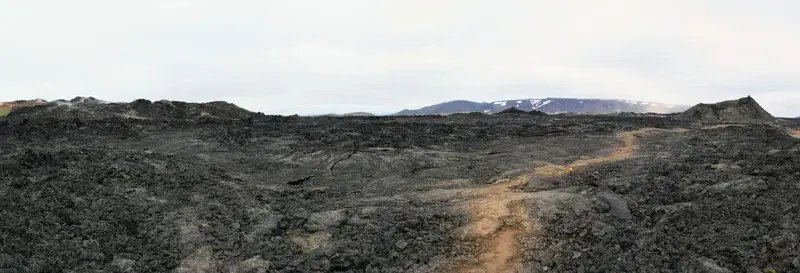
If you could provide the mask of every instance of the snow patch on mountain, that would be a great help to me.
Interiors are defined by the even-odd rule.
[[[551,103],[551,100],[546,100],[544,101],[538,100],[537,103],[532,105],[533,110],[538,110],[548,104]]]

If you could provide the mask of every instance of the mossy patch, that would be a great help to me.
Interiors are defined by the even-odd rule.
[[[11,111],[12,107],[8,107],[2,106],[4,107],[0,107],[0,117],[7,116]]]

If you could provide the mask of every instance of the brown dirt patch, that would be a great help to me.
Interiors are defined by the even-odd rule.
[[[521,269],[521,265],[513,261],[517,253],[516,237],[532,230],[532,223],[528,216],[526,207],[519,201],[532,198],[536,198],[542,193],[528,193],[517,190],[525,185],[532,174],[528,174],[479,188],[435,191],[428,196],[436,196],[440,198],[459,197],[466,199],[466,207],[470,220],[469,224],[463,229],[463,240],[481,240],[484,249],[476,262],[459,266],[454,269],[445,270],[445,272],[470,273],[499,273],[516,272]],[[619,143],[613,152],[605,156],[579,160],[566,165],[547,164],[536,168],[532,171],[537,175],[554,177],[566,174],[574,169],[631,157],[638,148],[636,139],[653,133],[657,131],[668,131],[659,129],[644,129],[636,131],[622,132],[617,135]],[[685,129],[669,130],[675,132],[685,132]]]

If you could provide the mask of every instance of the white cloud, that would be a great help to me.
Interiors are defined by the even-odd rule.
[[[18,1],[0,0],[0,24],[8,27],[0,28],[0,98],[10,99],[34,97],[53,99],[87,94],[108,100],[131,100],[138,98],[202,101],[226,99],[256,111],[285,114],[366,111],[385,113],[453,99],[492,100],[553,96],[601,97],[688,104],[735,98],[750,94],[763,101],[765,109],[783,115],[800,115],[791,100],[798,101],[800,66],[800,34],[796,27],[800,22],[794,15],[800,4],[789,0],[743,1],[570,0],[562,1],[349,0],[335,1],[312,0],[280,1],[143,0],[126,2],[91,0],[66,1],[44,0]]]

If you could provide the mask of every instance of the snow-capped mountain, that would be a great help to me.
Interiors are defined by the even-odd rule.
[[[607,99],[552,98],[546,98],[542,99],[526,99],[506,100],[490,102],[452,101],[425,107],[415,110],[404,110],[396,114],[404,115],[425,114],[444,114],[470,112],[480,112],[489,114],[499,112],[512,107],[525,111],[538,110],[543,112],[552,114],[557,113],[595,113],[602,114],[623,112],[646,113],[673,113],[685,111],[690,106],[680,105],[675,105],[653,102]]]

